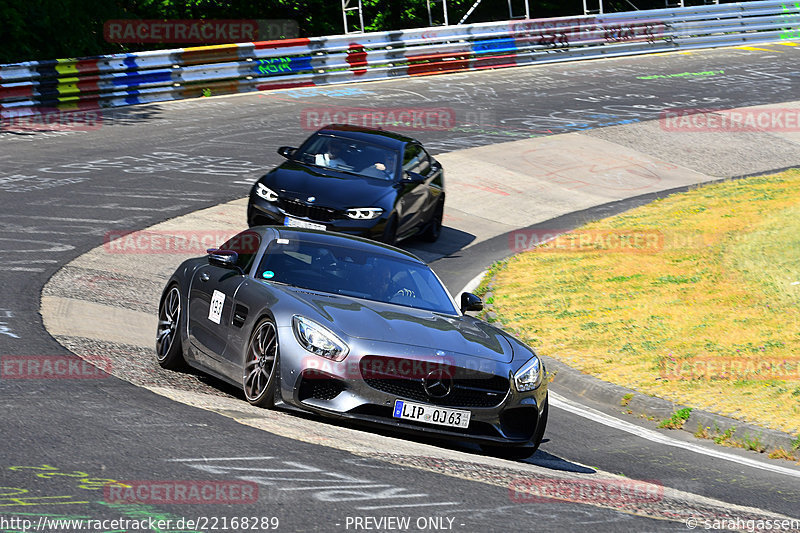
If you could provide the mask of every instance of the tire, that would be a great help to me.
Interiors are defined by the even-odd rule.
[[[277,330],[274,321],[268,318],[261,320],[254,329],[248,344],[243,372],[242,386],[245,397],[250,404],[260,407],[270,408],[274,406],[274,396],[276,388],[279,353]]]
[[[425,231],[420,235],[421,239],[427,242],[436,242],[441,234],[442,226],[444,203],[444,198],[438,202],[431,220]]]
[[[509,447],[486,445],[481,445],[481,449],[486,453],[490,455],[511,460],[522,460],[526,459],[535,453],[538,449],[543,439],[549,414],[549,396],[545,401],[543,410],[533,438],[533,446],[519,447]]]
[[[397,216],[394,214],[392,214],[386,224],[381,240],[385,244],[387,244],[391,246],[395,246],[397,242]]]
[[[156,355],[159,366],[171,370],[179,370],[187,367],[184,359],[180,334],[181,314],[182,308],[180,290],[178,284],[171,284],[166,292],[159,305],[158,322],[156,337]]]

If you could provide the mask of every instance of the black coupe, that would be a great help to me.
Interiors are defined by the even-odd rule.
[[[391,132],[343,125],[330,125],[315,132],[299,148],[281,147],[277,151],[288,160],[260,178],[249,193],[248,226],[272,224],[338,232],[365,237],[391,244],[415,234],[430,242],[436,241],[441,233],[445,196],[442,167],[417,140]]]

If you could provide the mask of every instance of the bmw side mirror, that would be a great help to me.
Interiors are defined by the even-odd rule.
[[[277,152],[282,156],[288,159],[292,159],[291,158],[295,152],[296,152],[297,148],[285,146],[278,148]]]
[[[426,180],[425,176],[415,172],[409,171],[405,171],[404,176],[404,181],[412,183],[422,183]]]
[[[240,270],[237,265],[238,257],[238,253],[232,250],[208,249],[207,251],[209,263],[216,266],[229,269]]]
[[[480,297],[474,294],[467,292],[461,293],[461,312],[464,313],[470,311],[481,311],[483,308],[483,303]]]

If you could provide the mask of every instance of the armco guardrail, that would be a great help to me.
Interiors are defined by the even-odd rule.
[[[750,2],[560,18],[523,20],[387,32],[187,48],[127,54],[0,65],[0,118],[25,116],[55,109],[68,110],[91,109],[230,93],[353,82],[517,66],[582,59],[763,42],[800,38],[800,2],[755,1]]]

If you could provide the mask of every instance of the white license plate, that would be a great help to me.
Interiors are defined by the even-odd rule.
[[[285,226],[302,228],[320,230],[327,230],[325,225],[292,218],[293,217],[286,216],[284,222]]]
[[[471,413],[468,411],[446,408],[423,404],[414,403],[401,400],[396,400],[394,406],[393,417],[402,419],[413,420],[427,423],[454,427],[467,428],[469,424]]]

